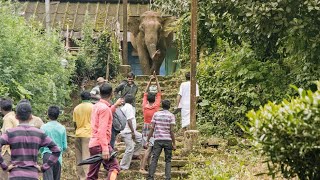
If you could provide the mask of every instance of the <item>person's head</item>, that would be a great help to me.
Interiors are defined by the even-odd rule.
[[[169,110],[170,108],[171,103],[170,102],[169,100],[165,99],[166,100],[162,100],[162,108],[165,110]]]
[[[60,108],[57,106],[50,106],[48,109],[48,116],[50,120],[57,120],[59,116],[60,112]]]
[[[3,99],[1,102],[1,109],[2,113],[7,112],[13,111],[12,110],[13,104],[11,100],[9,99]]]
[[[190,72],[186,72],[185,75],[186,80],[189,81],[190,79]]]
[[[134,102],[134,96],[130,94],[127,94],[127,96],[126,94],[124,98],[125,102],[126,103],[133,104]]]
[[[155,101],[155,95],[156,97],[155,93],[149,92],[147,95],[147,101],[150,103],[154,103]]]
[[[81,100],[90,100],[91,96],[89,92],[88,91],[84,91],[82,92],[81,93]]]
[[[111,97],[112,93],[112,86],[108,84],[104,84],[99,87],[101,97],[105,99]]]
[[[127,75],[127,80],[129,85],[133,84],[135,77],[134,73],[133,72],[129,72]]]
[[[21,102],[23,103],[19,103],[16,108],[16,117],[19,121],[26,122],[30,120],[31,120],[32,117],[31,112],[32,114],[32,109],[30,104],[29,103]]]
[[[106,80],[102,77],[99,77],[97,80],[97,84],[100,86],[106,82],[108,81]]]
[[[18,104],[22,103],[26,103],[31,105],[30,101],[26,99],[21,99]]]

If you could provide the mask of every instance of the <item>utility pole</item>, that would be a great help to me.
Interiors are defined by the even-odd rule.
[[[127,31],[128,33],[127,24],[127,16],[128,18],[127,11],[127,0],[123,0],[123,42],[122,40],[123,44],[123,49],[122,47],[123,55],[123,65],[128,65],[128,50]]]
[[[49,32],[50,32],[50,0],[45,0],[45,13],[46,17],[45,15],[46,19],[45,17],[46,21],[46,31]]]

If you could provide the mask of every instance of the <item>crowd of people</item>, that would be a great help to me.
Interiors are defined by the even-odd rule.
[[[122,81],[114,90],[109,82],[100,76],[97,80],[97,85],[90,92],[85,90],[81,92],[81,103],[74,108],[73,115],[73,120],[75,127],[75,152],[77,164],[93,157],[101,157],[100,159],[92,162],[88,165],[76,166],[77,179],[97,180],[101,163],[108,173],[108,179],[115,180],[121,170],[129,170],[132,159],[141,159],[140,172],[148,175],[148,179],[153,180],[160,154],[164,149],[165,157],[165,171],[166,179],[171,179],[171,164],[172,150],[176,149],[174,128],[176,123],[175,116],[170,110],[171,102],[167,99],[162,100],[162,94],[159,80],[155,74],[151,76],[143,93],[142,106],[144,123],[142,132],[137,131],[136,110],[136,97],[139,87],[134,83],[135,77],[133,73],[128,73],[127,79]],[[39,117],[32,114],[32,107],[28,100],[21,100],[17,105],[14,113],[12,101],[8,99],[3,99],[0,105],[3,116],[3,125],[1,131],[0,144],[1,148],[0,161],[1,170],[0,179],[38,179],[38,173],[42,171],[44,180],[59,180],[61,174],[62,154],[67,148],[66,128],[57,121],[60,113],[59,106],[49,106],[47,114],[49,121],[45,125]],[[182,128],[187,129],[190,122],[190,73],[186,73],[186,82],[182,83],[177,98],[176,109],[181,109],[182,117]],[[118,136],[125,143],[125,151],[120,163],[115,156],[115,143]],[[125,126],[120,128],[115,126],[115,122],[120,120],[114,116],[120,112],[125,119]],[[38,166],[38,156],[40,152],[43,161],[42,166]],[[146,149],[144,155],[140,156],[142,148]],[[199,95],[197,86],[197,97]]]

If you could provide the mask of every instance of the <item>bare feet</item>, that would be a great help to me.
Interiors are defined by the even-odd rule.
[[[142,174],[148,174],[148,173],[145,169],[141,169],[138,171]]]

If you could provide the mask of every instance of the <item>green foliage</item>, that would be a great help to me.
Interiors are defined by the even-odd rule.
[[[319,165],[320,157],[319,155],[320,151],[320,110],[320,82],[317,82],[319,90],[315,92],[308,90],[308,91],[294,87],[299,92],[299,97],[288,100],[284,100],[278,104],[271,102],[262,107],[257,111],[250,111],[247,115],[250,121],[250,126],[245,130],[250,134],[252,139],[260,151],[266,156],[270,174],[274,176],[279,171],[285,176],[283,177],[291,178],[297,175],[301,179],[319,179],[320,163]]]
[[[48,105],[53,104],[63,106],[66,99],[69,99],[70,87],[68,84],[70,75],[73,71],[72,62],[69,61],[69,65],[66,70],[61,66],[60,61],[65,55],[63,45],[60,40],[58,33],[53,31],[50,33],[44,33],[42,27],[36,26],[31,23],[27,23],[24,18],[18,15],[19,9],[18,10],[19,5],[8,2],[4,2],[0,1],[0,88],[0,96],[3,96],[11,98],[16,102],[23,98],[30,99],[35,113],[44,113],[47,109]]]
[[[200,93],[203,100],[200,104],[199,115],[199,121],[206,122],[212,122],[214,127],[216,127],[216,134],[225,135],[233,133],[229,132],[237,129],[236,122],[246,123],[245,113],[250,109],[256,109],[261,105],[265,103],[269,100],[276,100],[284,96],[286,87],[285,71],[276,63],[270,61],[264,62],[257,60],[255,54],[248,45],[244,44],[242,46],[232,47],[223,41],[219,41],[217,52],[201,61],[198,67],[198,75],[197,77],[200,88]]]
[[[80,40],[75,39],[75,41],[80,47],[80,51],[77,55],[76,60],[76,73],[73,78],[75,82],[79,84],[85,79],[95,79],[100,76],[105,77],[106,73],[106,65],[109,60],[109,77],[114,78],[117,74],[118,68],[120,64],[119,47],[117,39],[114,33],[107,29],[101,32],[93,32],[93,26],[92,22],[89,17],[86,15],[83,29],[82,29],[84,37]]]

